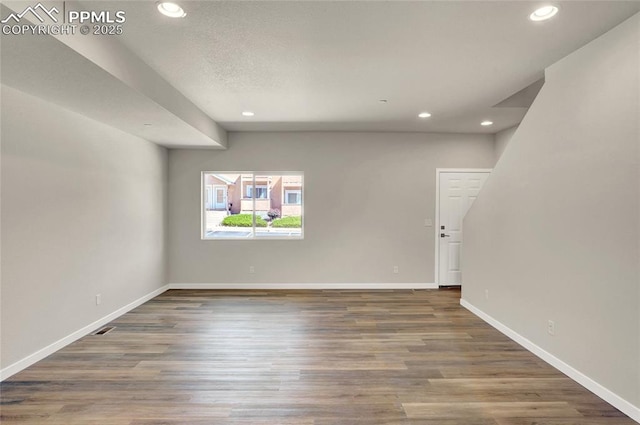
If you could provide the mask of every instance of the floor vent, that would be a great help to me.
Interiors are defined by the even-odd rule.
[[[116,328],[113,326],[106,326],[108,327],[104,327],[93,333],[92,335],[104,335],[112,331],[112,330]]]

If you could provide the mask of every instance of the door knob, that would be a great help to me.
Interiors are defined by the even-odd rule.
[[[448,235],[444,233],[441,233],[440,236],[442,238],[446,237],[450,237],[452,235]]]

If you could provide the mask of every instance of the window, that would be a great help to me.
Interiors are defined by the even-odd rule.
[[[252,172],[202,172],[202,239],[303,239],[303,174],[299,172],[258,173]]]
[[[302,198],[301,195],[302,194],[301,190],[285,190],[285,202],[286,204],[297,205],[301,205]]]
[[[261,185],[252,186],[248,185],[247,187],[246,185],[246,198],[254,198],[253,193],[255,188],[255,198],[267,199],[268,198],[268,190],[267,186]]]

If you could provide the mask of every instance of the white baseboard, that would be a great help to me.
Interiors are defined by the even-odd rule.
[[[574,368],[508,327],[463,299],[461,299],[460,304],[502,333],[516,342],[529,351],[568,376],[581,385],[612,405],[640,424],[640,407],[634,405]]]
[[[438,285],[434,283],[169,283],[169,289],[216,289],[220,290],[229,289],[261,289],[265,290],[278,289],[309,290],[337,289],[348,290],[403,289],[438,289]]]
[[[49,345],[26,357],[8,366],[0,371],[0,381],[2,381],[50,355],[73,342],[90,333],[96,330],[127,312],[135,308],[169,289],[169,285],[166,285],[124,306],[94,322]]]

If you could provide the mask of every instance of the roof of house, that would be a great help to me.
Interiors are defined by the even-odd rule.
[[[233,175],[229,174],[212,174],[214,177],[228,184],[235,184],[236,180],[237,180],[238,176],[237,174]]]

